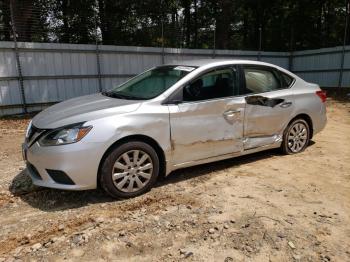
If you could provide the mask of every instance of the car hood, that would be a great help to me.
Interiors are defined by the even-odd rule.
[[[127,100],[112,98],[99,94],[92,94],[94,95],[89,95],[71,99],[54,105],[37,114],[33,119],[33,125],[38,128],[43,129],[48,129],[61,127],[67,125],[96,119],[113,115],[131,112],[136,110],[140,106],[141,102],[136,100]]]

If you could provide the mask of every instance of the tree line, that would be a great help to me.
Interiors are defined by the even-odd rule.
[[[346,19],[349,14],[349,0],[196,0],[122,0],[116,1],[106,0],[0,0],[0,40],[13,40],[12,30],[14,25],[18,41],[73,43],[92,44],[96,43],[111,45],[156,46],[194,48],[205,48],[255,50],[261,49],[265,51],[289,51],[318,48],[342,45],[344,40]],[[350,32],[348,28],[346,43],[350,45]]]

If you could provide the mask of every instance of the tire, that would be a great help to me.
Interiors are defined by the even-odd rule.
[[[153,147],[143,142],[137,141],[130,141],[115,147],[104,160],[100,170],[100,184],[106,193],[115,198],[131,198],[142,194],[150,190],[156,181],[159,173],[159,158]]]
[[[283,135],[283,141],[281,147],[282,150],[284,154],[288,154],[289,155],[299,153],[305,150],[305,148],[309,145],[310,139],[310,128],[308,123],[303,119],[299,118],[292,121],[287,127]]]

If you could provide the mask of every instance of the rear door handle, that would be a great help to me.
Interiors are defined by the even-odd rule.
[[[291,106],[292,104],[292,102],[284,102],[280,104],[280,107],[283,108],[287,108]]]

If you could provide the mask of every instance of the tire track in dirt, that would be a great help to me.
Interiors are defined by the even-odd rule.
[[[125,200],[121,203],[117,202],[113,202],[106,208],[101,210],[100,205],[95,205],[87,210],[86,212],[80,213],[78,217],[72,218],[65,220],[59,219],[53,223],[50,223],[48,227],[41,232],[34,232],[28,230],[27,235],[30,235],[30,239],[26,236],[20,236],[15,233],[0,242],[0,254],[5,255],[11,252],[19,246],[25,247],[30,246],[36,243],[45,243],[54,237],[62,235],[62,230],[59,229],[62,225],[65,229],[65,234],[69,235],[74,234],[74,232],[83,230],[87,227],[95,226],[99,223],[96,218],[96,214],[99,214],[99,218],[103,218],[105,220],[110,220],[118,216],[141,209],[145,209],[146,214],[154,214],[163,209],[169,206],[180,205],[186,205],[197,206],[198,202],[192,198],[183,196],[179,198],[169,194],[161,194],[155,195],[150,193],[150,195],[147,195],[134,199]],[[40,194],[40,192],[31,192],[26,195]],[[96,212],[98,208],[100,212]],[[76,215],[75,213],[71,215]]]

